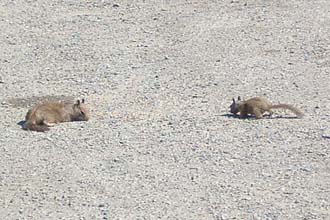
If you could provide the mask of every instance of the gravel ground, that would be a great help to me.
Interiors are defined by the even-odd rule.
[[[292,220],[330,219],[330,99],[329,95],[330,87],[330,0],[279,0],[257,1],[250,0],[134,1],[2,0],[0,4],[0,168],[0,218],[5,220],[24,219],[186,219]],[[27,132],[22,130],[18,123],[23,120],[29,106],[43,99],[62,97],[85,98],[92,108],[92,119],[87,122],[64,123],[54,127],[47,133]],[[272,103],[289,103],[299,107],[306,115],[303,119],[281,118],[258,120],[251,119],[241,120],[227,115],[231,99],[239,95],[247,98],[259,95],[266,96]],[[276,116],[292,116],[289,112],[278,110]]]

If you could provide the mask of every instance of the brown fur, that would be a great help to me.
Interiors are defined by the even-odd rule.
[[[37,105],[29,110],[26,116],[26,120],[23,126],[23,130],[29,130],[43,132],[49,130],[49,127],[61,122],[80,121],[85,121],[89,120],[90,116],[88,107],[84,103],[84,98],[80,103],[79,99],[76,104],[66,104],[58,102],[47,102]]]
[[[267,101],[265,98],[261,97],[257,97],[249,99],[245,101],[241,101],[240,97],[238,97],[238,100],[233,99],[233,102],[230,107],[230,112],[236,115],[239,113],[241,118],[246,118],[250,113],[250,115],[254,115],[257,119],[259,119],[263,118],[263,113],[268,111],[271,116],[273,113],[272,109],[280,108],[285,109],[287,109],[291,111],[299,118],[303,117],[303,113],[298,109],[291,105],[285,104],[280,104],[274,105]]]

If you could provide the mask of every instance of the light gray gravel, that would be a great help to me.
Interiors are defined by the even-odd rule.
[[[330,139],[326,137],[330,127],[330,37],[330,0],[282,0],[254,1],[250,0],[142,1],[99,1],[1,0],[0,8],[0,219],[8,220],[21,219],[140,219],[291,220],[330,219]],[[55,126],[47,133],[24,132],[18,124],[25,116],[28,106],[44,98],[84,97],[92,109],[92,118],[89,122],[66,123]],[[227,115],[231,99],[239,95],[245,98],[261,95],[273,102],[293,104],[301,109],[306,115],[303,119],[278,118],[259,120],[240,120]],[[276,116],[291,116],[289,112],[277,111]]]

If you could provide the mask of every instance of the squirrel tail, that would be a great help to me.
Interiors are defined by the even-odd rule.
[[[278,108],[287,109],[293,112],[298,118],[302,118],[304,114],[298,109],[295,107],[291,105],[287,104],[276,104],[278,105],[273,105],[272,104],[271,109],[274,108]]]
[[[49,131],[49,127],[47,125],[43,124],[38,124],[28,121],[24,123],[22,127],[25,130],[29,130],[33,131],[42,132]]]

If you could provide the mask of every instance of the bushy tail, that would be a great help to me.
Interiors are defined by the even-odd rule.
[[[272,104],[271,109],[274,108],[278,108],[287,109],[293,112],[298,118],[302,118],[304,114],[298,109],[295,107],[291,105],[285,104],[276,104],[278,105],[273,105]]]
[[[28,121],[24,123],[22,127],[25,130],[29,130],[33,131],[42,132],[49,131],[49,127],[47,125],[41,124],[41,125],[31,122]]]

